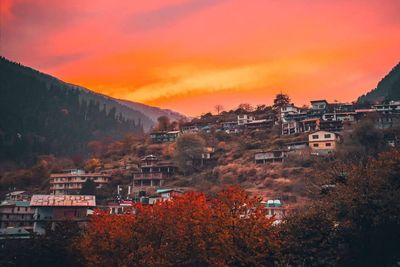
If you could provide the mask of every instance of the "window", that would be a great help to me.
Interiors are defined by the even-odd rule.
[[[326,147],[331,147],[331,143],[326,143],[326,145],[325,143]]]
[[[314,146],[312,147],[319,147],[319,144],[317,143],[312,145]]]
[[[317,135],[312,135],[312,139],[318,139],[319,136]]]
[[[331,134],[326,134],[325,133],[324,138],[331,138]]]

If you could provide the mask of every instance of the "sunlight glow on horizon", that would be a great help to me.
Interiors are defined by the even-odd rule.
[[[400,10],[400,1],[392,0],[381,1],[375,0],[332,1],[318,0],[313,2],[292,0],[272,1],[254,0],[251,4],[243,0],[185,0],[141,2],[119,1],[113,4],[109,1],[73,0],[65,2],[38,0],[3,0],[1,7],[1,36],[0,52],[3,56],[55,76],[67,82],[73,83],[110,96],[167,108],[192,116],[211,111],[216,104],[221,104],[228,110],[244,102],[254,104],[271,104],[275,94],[281,91],[286,92],[297,105],[308,104],[311,99],[320,98],[350,102],[373,88],[400,60],[400,18],[395,10]]]

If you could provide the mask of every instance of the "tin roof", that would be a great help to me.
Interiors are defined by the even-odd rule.
[[[91,195],[33,195],[31,199],[30,205],[33,206],[43,207],[47,206],[51,207],[60,206],[64,206],[87,207],[92,207],[96,206],[95,196]]]
[[[27,191],[14,191],[9,193],[6,195],[14,196],[22,194],[23,194]]]

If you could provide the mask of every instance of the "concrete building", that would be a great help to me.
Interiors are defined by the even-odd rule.
[[[287,151],[285,150],[273,150],[269,151],[265,151],[256,153],[254,157],[255,157],[255,163],[258,164],[262,164],[278,162],[282,162],[285,160],[283,159],[287,157]]]
[[[33,195],[31,200],[30,205],[34,210],[34,219],[33,232],[44,235],[47,225],[54,229],[56,223],[59,222],[69,220],[76,221],[79,223],[85,223],[88,219],[89,210],[95,208],[96,204],[95,196],[89,195]]]
[[[164,180],[172,176],[176,171],[177,167],[169,162],[163,162],[159,160],[156,156],[152,155],[148,155],[141,160],[140,172],[133,173],[133,185],[134,189],[149,187],[158,187],[163,185]]]
[[[8,200],[17,201],[30,200],[31,196],[32,195],[25,191],[12,191],[14,192],[7,193],[5,199]]]
[[[109,183],[110,177],[109,175],[101,173],[86,173],[81,170],[71,170],[67,172],[51,174],[50,177],[50,193],[56,195],[79,194],[81,190],[83,185],[86,181],[90,179],[95,183],[97,188],[100,188]]]
[[[255,117],[252,115],[245,114],[241,114],[237,116],[237,124],[240,125],[244,125],[251,122],[255,120]]]
[[[181,135],[181,131],[160,131],[158,132],[154,132],[150,133],[150,136],[152,140],[154,143],[173,142]]]
[[[4,200],[0,205],[0,228],[15,227],[19,227],[32,232],[33,226],[33,216],[34,212],[30,205],[30,201],[24,201]]]
[[[380,113],[387,114],[400,114],[400,101],[390,101],[389,103],[383,104],[374,105],[373,108],[375,110]]]
[[[312,110],[322,111],[327,109],[329,104],[328,103],[326,100],[312,100],[314,101],[309,101],[311,102],[311,106]]]
[[[332,152],[336,150],[337,144],[339,140],[339,137],[336,133],[324,131],[318,131],[311,134],[309,134],[308,138],[309,146],[312,152],[319,154],[324,154]]]

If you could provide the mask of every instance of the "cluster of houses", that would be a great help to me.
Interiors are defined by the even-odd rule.
[[[144,193],[137,201],[129,200],[113,201],[106,204],[99,205],[96,201],[95,195],[79,195],[51,194],[47,195],[43,194],[28,194],[24,191],[17,191],[7,194],[5,198],[0,204],[0,239],[21,239],[30,238],[33,233],[40,235],[44,234],[49,230],[54,230],[58,222],[67,221],[74,221],[80,226],[84,226],[94,214],[95,210],[102,210],[111,214],[121,214],[134,212],[134,204],[138,201],[144,204],[153,204],[159,201],[164,201],[169,200],[184,192],[178,189],[158,188],[153,195],[147,197]]]
[[[302,149],[308,149],[313,155],[323,155],[335,151],[337,144],[343,141],[341,133],[346,127],[350,128],[355,123],[367,116],[374,116],[376,126],[382,129],[386,129],[400,124],[400,101],[394,101],[384,104],[373,105],[369,108],[358,108],[355,104],[341,103],[329,103],[325,100],[312,100],[309,107],[297,107],[293,104],[289,104],[282,107],[275,114],[270,108],[264,112],[247,112],[243,111],[238,114],[230,112],[218,115],[214,115],[204,116],[181,125],[179,130],[167,132],[153,132],[149,135],[155,143],[168,142],[174,142],[181,134],[202,132],[209,133],[222,131],[229,134],[236,134],[244,132],[245,130],[264,129],[268,129],[274,127],[281,127],[281,135],[293,135],[297,134],[308,135],[308,139],[292,143],[285,144],[285,148],[281,150],[269,151],[262,151],[255,154],[255,163],[282,162],[287,155],[287,152]]]
[[[155,131],[150,133],[150,137],[154,143],[172,142],[176,140],[181,134],[202,132],[206,133],[217,132],[224,132],[230,134],[236,134],[241,133],[246,130],[263,129],[272,128],[275,123],[275,116],[271,111],[266,113],[253,112],[237,114],[233,113],[228,113],[217,115],[206,116],[199,119],[196,118],[189,122],[184,123],[181,125],[179,130],[167,131]]]
[[[316,100],[311,102],[311,108],[299,108],[292,104],[282,107],[281,112],[280,119],[282,123],[282,135],[289,135],[299,133],[318,131],[319,130],[333,132],[340,132],[346,124],[349,125],[356,122],[370,114],[375,114],[377,126],[380,128],[388,128],[393,126],[397,122],[400,111],[400,101],[392,101],[387,104],[374,105],[370,108],[366,109],[358,109],[355,104],[339,103],[329,103],[325,100]]]
[[[105,210],[111,214],[120,214],[134,211],[134,203],[153,204],[159,201],[169,200],[184,193],[181,189],[173,188],[164,188],[165,182],[173,177],[179,169],[170,161],[163,161],[153,154],[143,157],[137,171],[132,172],[132,183],[129,187],[126,200],[119,198],[105,205],[97,205],[95,196],[81,194],[85,183],[90,179],[99,189],[110,183],[110,175],[102,172],[90,173],[75,169],[51,174],[49,182],[49,195],[31,195],[24,191],[17,191],[8,193],[0,204],[0,238],[30,238],[31,233],[44,234],[47,228],[53,229],[58,221],[72,220],[84,225],[93,214],[95,209]],[[288,135],[299,134],[308,138],[300,141],[288,143],[281,149],[255,152],[254,157],[255,164],[279,163],[283,162],[291,151],[307,151],[312,154],[319,155],[327,154],[334,151],[342,140],[341,132],[348,125],[355,123],[369,114],[375,114],[376,125],[383,129],[399,125],[400,101],[385,104],[375,105],[368,109],[357,109],[351,104],[329,103],[324,100],[311,101],[311,108],[299,108],[292,104],[282,107],[277,114],[270,110],[263,113],[257,112],[226,113],[221,115],[207,116],[182,124],[179,130],[163,132],[153,132],[149,134],[154,143],[174,142],[181,134],[203,132],[208,133],[222,131],[228,134],[236,134],[249,130],[281,127],[281,135]],[[280,201],[276,199],[265,201],[267,216],[274,217],[278,221],[284,217],[287,211]],[[199,167],[208,166],[216,161],[213,147],[207,147],[200,156],[189,163]],[[118,187],[118,196],[120,191]]]

